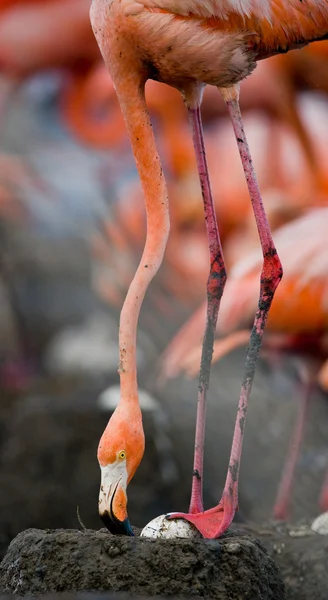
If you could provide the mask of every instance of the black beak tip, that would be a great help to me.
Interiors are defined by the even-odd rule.
[[[126,518],[121,524],[121,526],[124,531],[125,535],[130,536],[134,536],[134,533],[128,518]]]
[[[105,526],[113,535],[118,535],[135,536],[128,518],[127,517],[124,521],[120,521],[106,511],[100,515],[103,522]]]

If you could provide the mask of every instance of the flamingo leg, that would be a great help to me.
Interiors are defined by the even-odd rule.
[[[221,500],[217,506],[209,510],[195,514],[171,513],[167,518],[183,518],[194,524],[204,537],[210,539],[217,538],[227,530],[233,519],[238,506],[238,481],[244,431],[249,399],[269,310],[277,287],[282,276],[282,267],[274,245],[270,229],[263,205],[242,121],[239,104],[239,86],[220,90],[226,103],[232,123],[243,166],[258,229],[264,259],[260,282],[260,292],[258,308],[256,313],[246,357],[246,361],[233,438],[226,480]]]
[[[191,499],[189,512],[193,514],[203,512],[203,464],[206,409],[206,399],[209,386],[210,373],[214,343],[214,339],[220,303],[226,281],[226,274],[221,243],[218,228],[215,210],[210,184],[204,142],[199,99],[196,107],[188,107],[189,116],[202,193],[209,249],[210,263],[210,271],[207,283],[207,310],[205,330],[202,347],[200,372],[199,377],[198,394],[193,471]]]
[[[297,463],[299,458],[301,445],[304,435],[305,424],[308,411],[310,395],[313,387],[313,381],[309,379],[306,381],[301,382],[301,397],[298,415],[295,427],[282,474],[273,511],[274,518],[278,520],[287,520],[289,516],[289,509],[293,485]]]
[[[327,469],[323,486],[320,494],[319,503],[320,508],[324,511],[328,511],[328,469]],[[318,382],[324,391],[328,391],[328,360],[326,360],[320,370],[318,376]]]
[[[320,494],[319,503],[320,508],[325,512],[328,511],[328,469],[327,469],[323,486]]]

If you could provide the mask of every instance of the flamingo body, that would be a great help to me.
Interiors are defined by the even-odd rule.
[[[283,53],[313,41],[327,38],[328,5],[326,0],[307,0],[303,2],[295,0],[172,0],[121,0],[126,15],[142,13],[144,8],[161,11],[181,16],[186,20],[200,20],[202,27],[217,35],[219,31],[234,34],[238,32],[242,33],[248,38],[247,51],[253,51],[255,60],[263,59],[275,54]],[[209,48],[214,49],[209,38],[208,43]]]
[[[143,72],[145,77],[164,82],[181,89],[191,81],[223,87],[228,87],[240,81],[250,74],[256,65],[256,61],[303,45],[311,41],[327,37],[328,5],[326,0],[302,3],[295,0],[284,2],[269,1],[263,2],[235,1],[181,2],[162,0],[141,0],[137,3],[130,0],[109,3],[105,0],[94,0],[91,10],[91,21],[96,24],[94,30],[106,63],[111,71],[115,65],[114,52],[122,50],[118,58],[124,59],[124,63]],[[139,50],[130,57],[127,49],[131,46]],[[108,30],[109,16],[113,29]]]

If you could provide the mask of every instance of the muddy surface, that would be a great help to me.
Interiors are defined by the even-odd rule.
[[[285,598],[289,600],[326,600],[328,596],[328,537],[312,532],[308,523],[295,526],[269,523],[261,526],[255,525],[243,526],[242,530],[236,525],[218,541],[191,540],[150,540],[112,536],[106,530],[94,531],[59,530],[55,531],[30,529],[18,535],[11,545],[0,567],[0,593],[13,593],[19,595],[38,595],[57,592],[77,592],[96,591],[127,592],[137,596],[197,596],[224,599],[274,599]],[[278,568],[285,587],[285,596],[275,564]]]
[[[312,532],[309,522],[294,526],[274,523],[258,526],[245,525],[243,529],[260,540],[280,569],[286,589],[286,600],[326,600],[328,596],[328,537]]]
[[[37,597],[40,599],[45,598],[48,600],[131,600],[131,595],[127,592],[57,592],[59,593],[45,594],[46,595],[41,594]],[[132,597],[136,600],[143,600],[145,597],[149,600],[152,598],[156,598],[156,600],[165,600],[166,596],[143,596],[139,594]],[[12,594],[0,594],[0,600],[12,600],[17,597]],[[195,596],[189,596],[189,598],[195,598]],[[183,598],[188,598],[188,596],[183,596]]]
[[[19,535],[12,544],[0,568],[0,588],[2,592],[10,592],[21,595],[63,591],[129,591],[132,595],[193,596],[221,599],[279,600],[284,598],[284,588],[278,569],[261,544],[250,535],[238,531],[232,532],[215,541],[193,540],[149,540],[141,538],[116,537],[103,530],[97,532],[68,530],[46,531],[31,529]]]

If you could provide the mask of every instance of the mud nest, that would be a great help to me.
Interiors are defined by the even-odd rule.
[[[107,531],[45,530],[29,529],[16,537],[9,547],[7,554],[0,567],[0,592],[21,595],[41,595],[46,593],[96,591],[127,592],[135,596],[188,596],[226,600],[280,600],[285,598],[284,586],[278,568],[263,546],[249,534],[237,531],[227,533],[219,540],[153,540],[137,537],[131,538],[111,535]]]

